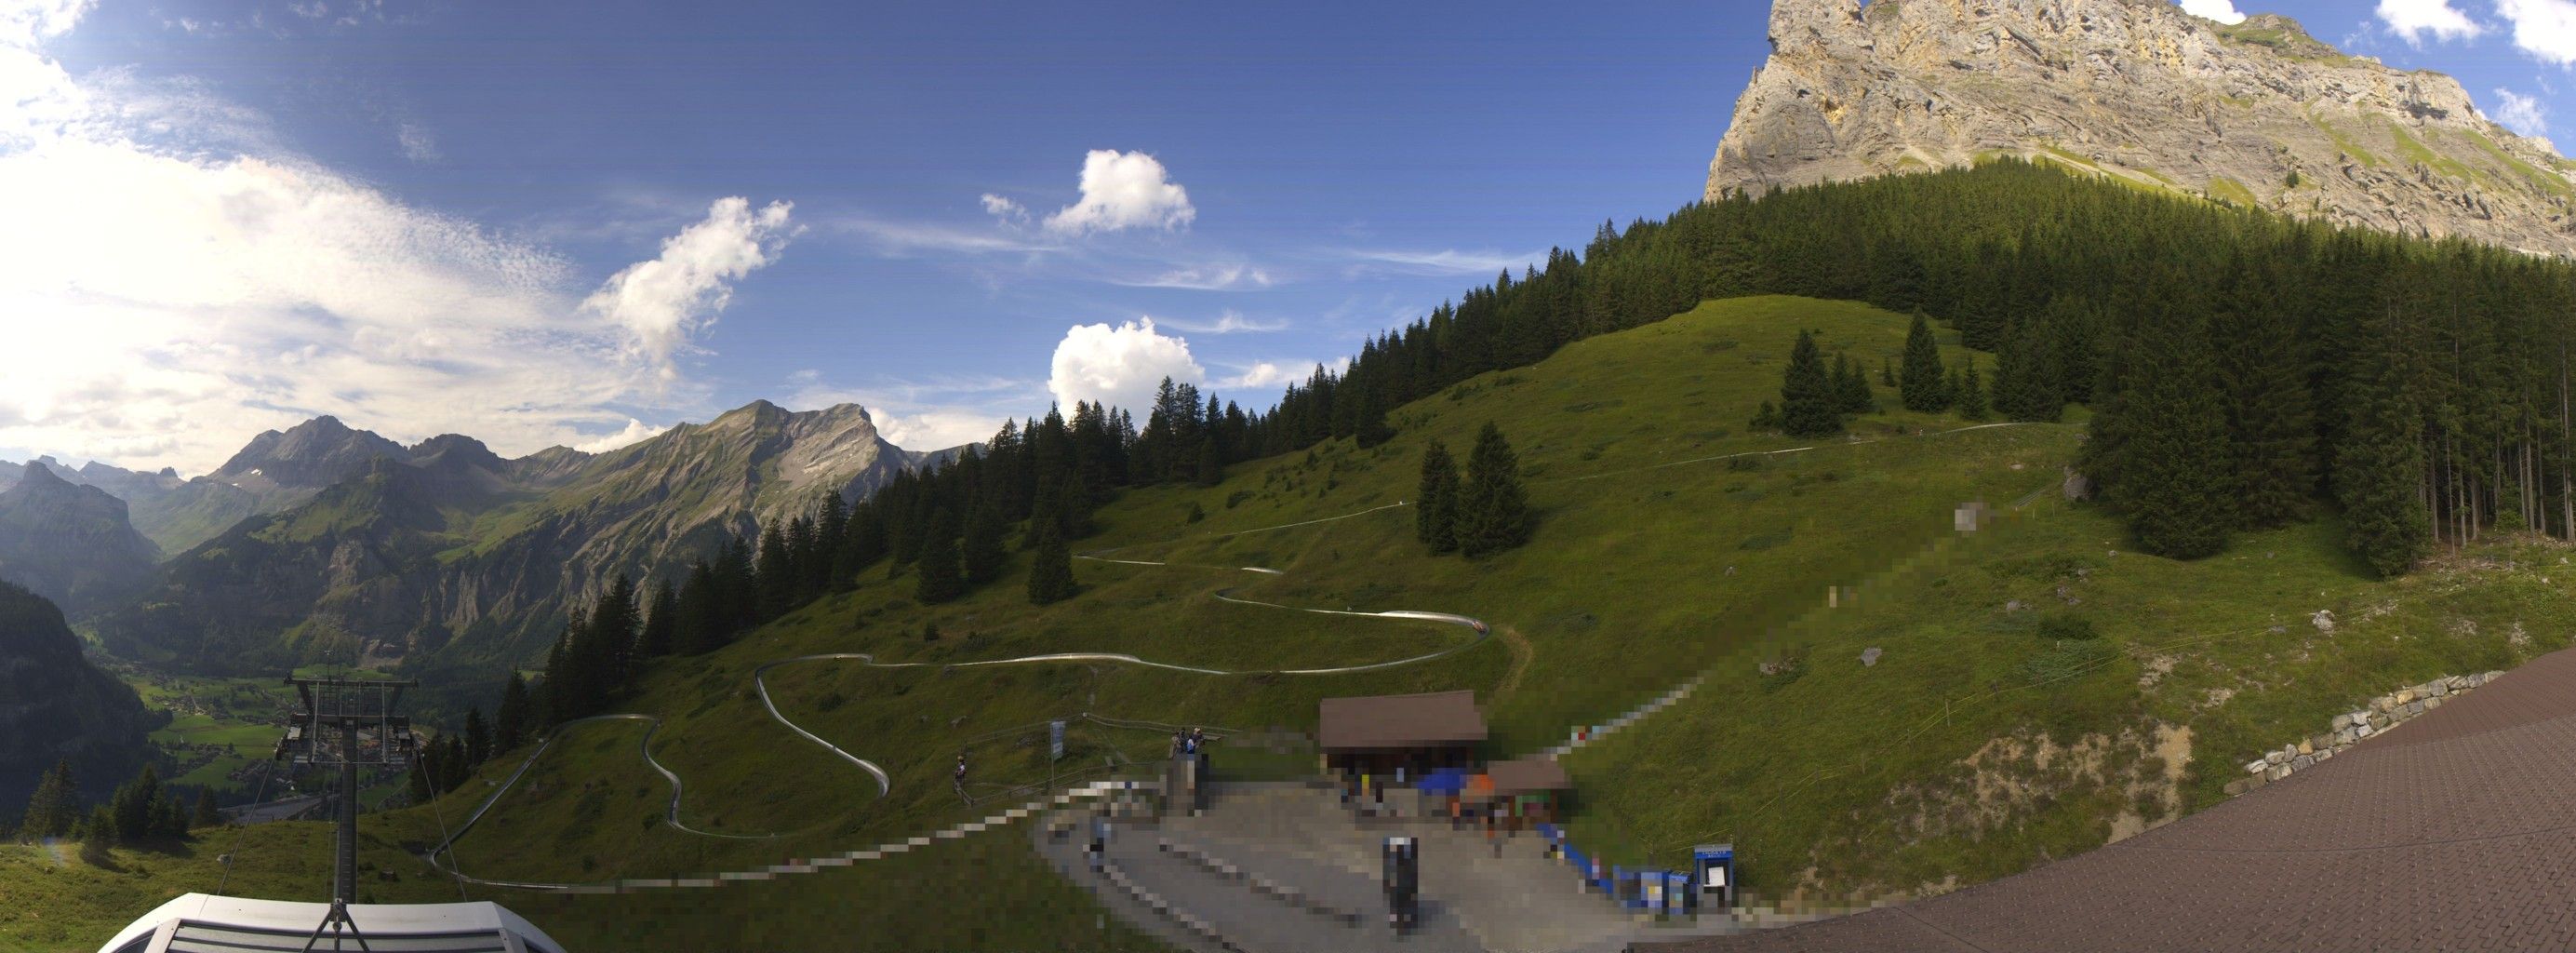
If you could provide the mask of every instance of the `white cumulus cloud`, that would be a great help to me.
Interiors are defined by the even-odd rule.
[[[403,201],[284,149],[264,118],[194,85],[138,82],[114,70],[72,77],[43,45],[74,28],[85,3],[0,3],[0,104],[0,187],[0,342],[0,445],[139,468],[203,472],[224,460],[252,434],[327,413],[406,442],[445,432],[473,433],[507,455],[593,440],[626,424],[644,382],[627,354],[637,348],[639,331],[580,307],[585,281],[553,251]],[[652,278],[676,266],[658,261],[623,272],[602,301],[621,302],[670,285],[706,293],[701,284]],[[699,312],[664,308],[667,323],[694,329]],[[654,392],[688,398],[695,384],[658,380]],[[648,310],[616,312],[649,331]],[[696,248],[686,232],[673,247]]]
[[[669,426],[646,425],[639,420],[629,418],[624,429],[593,440],[573,445],[573,449],[586,453],[603,453],[623,448],[651,438],[669,430]]]
[[[1258,361],[1241,367],[1240,373],[1221,382],[1222,387],[1240,389],[1281,388],[1288,384],[1305,382],[1320,365],[1309,363]]]
[[[1164,166],[1148,153],[1111,150],[1089,150],[1080,175],[1080,201],[1049,216],[1045,223],[1047,229],[1068,234],[1115,231],[1133,228],[1176,229],[1190,224],[1196,213],[1183,186],[1171,181]]]
[[[1070,327],[1054,351],[1048,388],[1058,402],[1067,407],[1079,401],[1104,402],[1134,411],[1149,407],[1161,380],[1168,377],[1175,381],[1197,384],[1206,380],[1205,369],[1193,358],[1186,340],[1158,332],[1151,317],[1114,326],[1106,323]]]
[[[2506,88],[2498,87],[2494,91],[2500,103],[2493,113],[2496,121],[2517,133],[2529,137],[2546,137],[2548,133],[2547,109],[2537,98],[2516,93]]]
[[[2375,12],[2377,18],[2389,32],[2418,47],[2428,38],[2439,41],[2472,39],[2484,33],[2486,28],[2452,5],[2451,0],[2379,0]]]
[[[2566,0],[2497,0],[2496,11],[2510,23],[2513,40],[2517,48],[2538,59],[2564,66],[2576,63],[2576,4]]]
[[[987,213],[1008,223],[1018,223],[1025,222],[1028,216],[1026,209],[1015,200],[993,193],[985,193],[980,196],[981,205]]]
[[[684,343],[713,322],[729,301],[734,281],[772,262],[790,236],[790,202],[774,202],[755,213],[743,197],[726,197],[713,203],[706,218],[664,241],[661,256],[622,269],[582,303],[583,309],[604,317],[630,334],[629,353],[654,368],[665,381],[677,377],[674,355]]]
[[[2231,25],[2243,22],[2247,16],[2237,10],[2231,0],[2179,0],[2179,4],[2187,13],[2218,22]]]

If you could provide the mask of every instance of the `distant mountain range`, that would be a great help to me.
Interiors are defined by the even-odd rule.
[[[584,605],[611,575],[671,576],[727,539],[818,505],[827,492],[862,499],[900,472],[944,456],[903,450],[882,438],[865,410],[853,404],[797,413],[760,401],[619,450],[595,455],[558,447],[506,460],[472,437],[445,434],[408,447],[326,416],[257,436],[213,474],[189,480],[92,463],[75,471],[47,458],[1,468],[0,574],[60,600],[117,654],[214,672],[268,672],[298,662],[329,658],[383,667],[497,667],[525,662],[542,652],[568,608]],[[42,558],[75,547],[76,568]]]

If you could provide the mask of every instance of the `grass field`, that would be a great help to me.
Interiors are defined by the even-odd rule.
[[[898,839],[988,813],[1059,774],[1093,778],[1160,755],[1165,731],[1077,721],[1065,763],[1046,763],[1045,721],[1079,715],[1249,731],[1311,731],[1319,697],[1465,688],[1479,693],[1499,757],[1531,753],[1707,672],[1706,686],[1679,707],[1566,759],[1578,786],[1577,840],[1622,862],[1671,861],[1692,842],[1734,840],[1756,891],[1814,896],[1940,889],[1990,878],[2211,802],[2245,757],[2315,730],[2358,698],[2431,675],[2497,667],[2565,642],[2561,587],[2538,581],[2541,543],[2490,546],[2459,566],[2392,584],[2372,582],[2338,550],[2333,520],[2241,540],[2218,558],[2187,565],[2130,554],[2114,519],[2055,492],[2082,436],[2080,407],[2063,423],[1969,429],[1956,419],[1891,411],[1859,418],[1852,437],[1803,442],[1746,431],[1800,327],[1872,370],[1901,351],[1906,320],[1855,304],[1766,297],[1713,302],[1665,322],[1572,345],[1537,366],[1481,376],[1393,413],[1400,437],[1368,451],[1344,442],[1235,467],[1220,486],[1134,490],[1103,510],[1087,551],[1170,566],[1076,562],[1081,597],[1043,609],[1025,603],[1023,564],[960,602],[918,606],[910,577],[871,570],[856,591],[812,604],[710,656],[657,663],[624,709],[658,716],[654,756],[684,779],[683,823],[750,839],[696,837],[661,822],[669,787],[637,757],[642,722],[584,724],[549,751],[457,849],[463,870],[486,878],[585,881],[736,870]],[[890,949],[988,947],[982,929],[1026,948],[1108,948],[1136,942],[1004,830],[845,870],[678,897],[489,892],[577,948],[679,947],[750,921],[780,944]],[[1409,506],[1423,445],[1437,438],[1461,455],[1490,420],[1518,449],[1538,525],[1530,545],[1480,562],[1422,554]],[[1458,612],[1491,622],[1494,637],[1436,661],[1356,675],[1294,676],[1275,671],[1412,658],[1471,638],[1452,625],[1320,615],[1219,601],[1218,593],[1291,607]],[[503,757],[433,807],[370,816],[369,829],[389,843],[431,843],[491,793],[525,751]],[[771,697],[805,729],[884,766],[893,790],[773,722],[752,691],[752,670],[775,659],[853,651],[914,669],[817,660],[770,670]],[[1096,662],[953,668],[954,663],[1071,651],[1108,652],[1253,674],[1210,676]],[[1311,752],[1219,747],[1219,773],[1294,775]],[[958,752],[970,752],[980,805],[959,804],[945,778]],[[2304,624],[2321,607],[2352,621],[2329,640]],[[1974,503],[1995,515],[1972,533],[1956,529],[1956,512]],[[91,919],[105,930],[140,912],[103,903]],[[0,920],[0,947],[31,936]]]

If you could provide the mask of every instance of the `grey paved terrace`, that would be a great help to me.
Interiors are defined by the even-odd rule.
[[[2296,774],[2150,832],[2020,874],[1935,898],[1792,927],[1634,949],[1656,951],[1944,951],[2469,950],[2576,950],[2576,649],[2551,654]]]

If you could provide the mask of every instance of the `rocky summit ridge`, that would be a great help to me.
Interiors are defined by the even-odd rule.
[[[2546,141],[2517,135],[2481,115],[2457,80],[2435,72],[2396,70],[2369,57],[2345,56],[2284,17],[2260,14],[2230,27],[2187,14],[2167,0],[1870,0],[1776,0],[1767,28],[1773,53],[1745,87],[1710,169],[1706,197],[1967,165],[2004,155],[2049,162],[2137,185],[2334,223],[2427,238],[2456,236],[2535,254],[2576,255],[2576,167]]]

